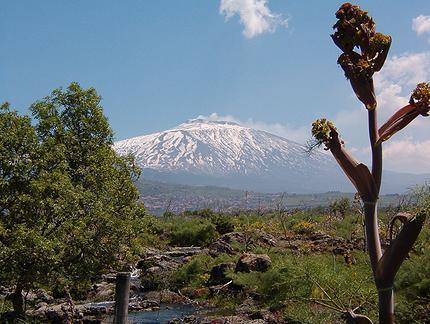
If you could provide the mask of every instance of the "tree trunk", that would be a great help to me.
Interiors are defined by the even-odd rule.
[[[391,287],[389,288],[381,289],[378,291],[379,303],[379,323],[382,324],[394,324],[394,295],[393,288]]]
[[[24,314],[24,297],[22,292],[23,290],[22,286],[19,284],[17,284],[15,291],[10,295],[10,299],[12,303],[14,311],[18,314]]]

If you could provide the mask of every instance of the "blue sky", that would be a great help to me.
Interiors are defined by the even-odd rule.
[[[334,13],[342,1],[258,0],[196,0],[178,1],[162,0],[128,1],[94,0],[51,0],[37,1],[3,0],[0,15],[0,36],[2,47],[0,54],[0,101],[9,101],[15,109],[25,113],[32,102],[45,96],[53,89],[77,81],[85,87],[94,86],[103,98],[103,105],[118,140],[166,129],[200,115],[215,119],[230,119],[302,142],[306,140],[311,122],[318,117],[327,116],[335,121],[352,151],[365,160],[368,156],[366,147],[365,112],[356,99],[336,62],[339,52],[329,37],[335,20]],[[378,30],[394,37],[387,67],[376,78],[381,103],[381,122],[406,101],[415,81],[430,81],[430,0],[404,1],[374,0],[354,2],[374,16]],[[412,129],[403,133],[386,146],[388,168],[421,173],[430,170],[430,118],[417,121]],[[260,10],[260,20],[252,16],[253,10]],[[399,160],[399,153],[406,151],[406,157]]]

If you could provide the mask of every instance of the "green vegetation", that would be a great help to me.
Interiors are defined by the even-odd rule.
[[[287,254],[272,254],[273,265],[272,269],[264,273],[255,272],[232,275],[236,282],[243,285],[261,295],[264,305],[277,309],[284,307],[285,316],[301,323],[305,322],[316,323],[319,319],[328,322],[338,319],[340,314],[327,306],[335,307],[339,305],[339,310],[358,307],[367,314],[373,316],[375,312],[375,303],[377,299],[376,289],[372,286],[372,276],[364,260],[366,256],[362,253],[357,253],[353,256],[357,259],[357,264],[352,266],[347,265],[341,257],[334,258],[329,255],[304,255],[298,256],[287,252]]]
[[[285,321],[301,323],[337,323],[349,308],[374,319],[378,315],[377,294],[364,246],[363,207],[360,200],[332,193],[314,197],[314,202],[324,199],[322,207],[288,209],[288,199],[303,199],[294,194],[278,200],[272,211],[238,211],[226,213],[205,209],[175,214],[168,210],[161,218],[150,215],[138,201],[138,191],[134,185],[139,173],[131,157],[118,157],[112,149],[112,132],[100,106],[100,98],[94,89],[83,89],[75,82],[65,90],[57,89],[49,96],[31,106],[31,116],[22,116],[3,103],[0,112],[0,285],[13,290],[7,299],[0,298],[0,314],[13,309],[21,315],[24,310],[24,294],[37,288],[44,288],[58,298],[69,290],[74,299],[84,299],[91,285],[100,282],[101,274],[127,269],[139,259],[143,270],[152,268],[152,272],[141,277],[144,290],[171,290],[180,292],[219,308],[222,312],[233,313],[246,301],[252,300],[251,311],[266,309]],[[430,230],[428,221],[395,280],[397,319],[399,323],[420,323],[429,318],[430,300]],[[404,196],[390,196],[392,203],[379,208],[379,234],[385,247],[401,230],[402,224],[393,223],[393,217],[400,212],[414,213],[430,209],[429,187],[423,186]],[[146,246],[164,251],[186,246],[204,247],[175,266],[157,269],[157,258],[143,259]],[[271,261],[268,269],[237,273],[234,268],[244,253],[267,254]],[[214,267],[224,265],[223,280],[211,277]]]
[[[175,217],[175,220],[170,223],[171,232],[169,236],[170,241],[170,245],[175,246],[206,246],[210,243],[216,238],[217,234],[216,230],[216,226],[208,220],[204,219],[200,219],[180,220],[178,221]]]
[[[210,303],[222,310],[221,313],[233,313],[246,300],[250,298],[255,299],[254,311],[266,308],[274,312],[280,313],[285,320],[300,323],[338,323],[348,308],[372,318],[378,318],[378,298],[367,254],[363,249],[363,240],[364,234],[360,209],[350,200],[339,202],[348,207],[342,215],[333,212],[333,207],[340,203],[335,202],[324,208],[288,211],[284,228],[277,212],[262,214],[251,212],[221,214],[207,210],[188,212],[170,217],[157,219],[160,239],[169,245],[179,233],[187,233],[189,228],[203,228],[212,225],[216,233],[203,242],[206,247],[220,238],[224,231],[216,230],[220,219],[228,218],[228,224],[234,224],[234,231],[241,234],[243,242],[231,242],[234,253],[230,255],[222,253],[215,257],[204,253],[195,256],[167,276],[154,278],[159,281],[159,289],[181,290],[193,297]],[[427,222],[415,247],[399,273],[395,283],[397,315],[397,322],[402,323],[421,323],[429,316],[430,298],[430,258],[426,252],[430,247],[430,228]],[[221,291],[208,289],[211,270],[216,266],[226,262],[235,264],[244,251],[267,254],[272,259],[272,265],[267,272],[252,271],[248,273],[235,272],[233,268],[226,270],[226,277],[233,282]],[[381,237],[387,237],[387,230],[389,222],[399,209],[412,211],[430,207],[429,191],[423,187],[407,204],[402,204],[380,209]],[[325,246],[313,243],[315,233],[327,233],[336,239],[332,242],[341,242],[336,237],[344,238],[342,242],[355,242],[354,248],[346,255],[333,252],[342,246],[330,245]],[[261,233],[268,233],[279,239],[275,246],[269,246],[258,239]],[[295,239],[298,245],[298,250],[286,247]],[[177,240],[178,245],[186,245],[190,241],[184,240],[182,244]]]
[[[76,296],[85,291],[92,280],[110,268],[121,269],[135,255],[141,243],[139,239],[143,230],[141,219],[145,212],[142,205],[137,203],[138,192],[133,183],[140,173],[130,157],[120,158],[112,149],[113,139],[112,130],[103,114],[99,96],[94,89],[82,89],[77,83],[73,83],[65,90],[57,89],[49,96],[31,106],[32,117],[22,116],[10,109],[8,104],[2,104],[0,111],[0,284],[15,286],[15,293],[12,299],[15,311],[23,313],[22,291],[44,286],[60,293],[66,287]]]

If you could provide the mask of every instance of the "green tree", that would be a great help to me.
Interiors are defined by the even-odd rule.
[[[131,157],[120,157],[114,152],[112,131],[100,105],[100,98],[94,89],[82,89],[77,83],[73,83],[65,90],[57,89],[49,96],[31,106],[34,126],[29,116],[21,116],[16,112],[10,110],[8,104],[1,105],[0,114],[0,283],[16,286],[13,301],[15,311],[23,312],[22,291],[41,286],[76,288],[86,284],[106,270],[119,267],[125,264],[138,244],[137,239],[142,228],[141,222],[144,212],[143,205],[138,204],[138,192],[133,182],[140,174]]]

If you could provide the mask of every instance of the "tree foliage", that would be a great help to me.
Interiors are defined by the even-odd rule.
[[[83,89],[75,82],[66,89],[54,90],[51,95],[33,104],[30,109],[32,116],[22,116],[10,109],[9,104],[2,104],[0,112],[0,283],[16,285],[17,290],[29,289],[35,286],[46,285],[53,287],[78,285],[89,281],[107,269],[118,267],[126,262],[135,246],[137,234],[141,229],[141,217],[144,212],[143,206],[138,204],[138,192],[132,181],[139,176],[139,169],[135,166],[131,157],[119,157],[113,150],[113,134],[100,103],[101,98],[93,88]]]

